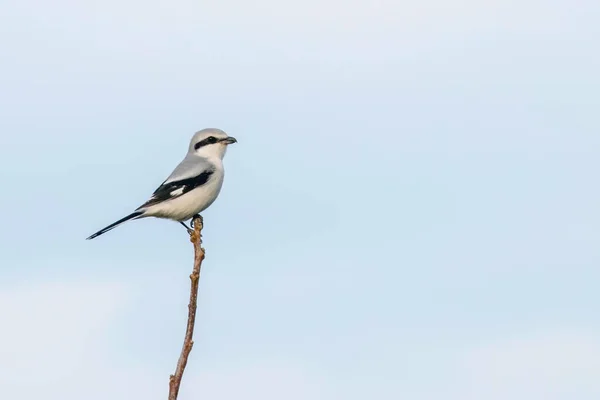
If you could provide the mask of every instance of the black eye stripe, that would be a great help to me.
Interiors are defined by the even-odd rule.
[[[219,140],[213,136],[210,136],[206,138],[195,144],[194,148],[197,150],[199,148],[209,144],[213,144],[217,142]]]

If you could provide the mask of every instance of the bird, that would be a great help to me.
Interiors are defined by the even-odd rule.
[[[224,178],[223,158],[229,145],[238,142],[235,138],[216,128],[206,128],[195,133],[191,139],[187,153],[185,157],[167,178],[153,193],[150,198],[130,214],[111,224],[91,235],[85,240],[91,240],[107,232],[128,221],[149,217],[153,217],[172,220],[181,223],[191,234],[191,229],[183,222],[195,217],[199,217],[199,213],[209,207],[217,198],[221,189]]]

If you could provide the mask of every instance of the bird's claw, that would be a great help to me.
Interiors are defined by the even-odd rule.
[[[195,221],[198,220],[199,220],[201,228],[203,225],[203,219],[201,215],[197,214],[193,216],[191,222],[191,227],[194,228],[195,228]]]

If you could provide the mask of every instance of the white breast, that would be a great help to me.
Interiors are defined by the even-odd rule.
[[[222,186],[224,175],[222,169],[217,169],[211,176],[208,182],[203,185],[192,190],[174,199],[168,200],[152,206],[147,209],[144,215],[170,219],[178,221],[185,221],[190,219],[196,214],[200,213],[211,205],[217,198]]]

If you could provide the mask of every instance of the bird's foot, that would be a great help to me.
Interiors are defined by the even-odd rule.
[[[201,215],[197,214],[192,217],[191,225],[193,229],[194,227],[195,229],[195,222],[198,220],[202,229],[203,225],[203,219]]]

